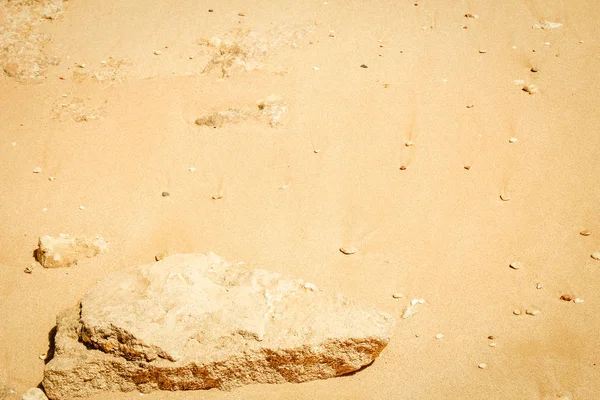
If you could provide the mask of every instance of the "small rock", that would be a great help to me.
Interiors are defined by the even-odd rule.
[[[514,315],[521,315],[521,311],[518,309],[514,309],[513,312]]]
[[[155,260],[158,261],[159,261],[167,257],[169,252],[163,251],[158,253],[155,256]]]
[[[368,68],[368,66],[364,64],[360,64],[362,65],[359,67],[364,68]]]
[[[391,296],[395,299],[399,299],[403,298],[403,294],[398,292],[399,293],[395,293]]]
[[[170,193],[166,191],[164,191],[161,193],[162,197],[169,197],[170,195]]]
[[[502,193],[500,196],[500,199],[503,201],[508,201],[510,200],[510,196],[506,193]]]
[[[239,11],[238,16],[243,17],[247,14],[244,14],[246,13],[240,12]]]
[[[491,342],[490,344],[489,342],[489,347],[493,347],[492,348],[496,347],[497,344],[495,342]]]
[[[584,302],[584,300],[580,298],[576,298],[572,301],[575,303],[580,304]]]
[[[48,400],[48,398],[42,390],[38,388],[30,388],[26,393],[22,395],[22,400]]]
[[[465,16],[465,18],[476,19],[478,18],[478,15],[477,14],[467,13],[463,16]]]
[[[479,49],[479,53],[482,54],[483,54],[487,53],[487,49]]]
[[[408,140],[405,144],[406,147],[410,147],[413,146],[414,143],[413,142],[409,140],[409,142]]]
[[[39,355],[39,358],[42,360],[47,360],[45,359],[49,356],[48,355],[47,353],[43,353]]]
[[[84,205],[80,205],[79,208],[81,210],[85,210],[86,207]]]
[[[591,235],[591,231],[587,229],[583,230],[580,233],[581,236],[589,236]]]
[[[531,72],[536,73],[539,71],[539,68],[535,67],[532,67],[530,70]]]
[[[518,270],[522,268],[522,263],[518,261],[514,261],[509,264],[509,267],[515,270]]]
[[[30,265],[28,266],[24,269],[24,272],[28,274],[32,274],[33,272],[33,267]]]
[[[518,139],[514,137],[512,137],[509,139],[509,143],[517,143],[518,141]]]
[[[154,53],[154,55],[160,55],[163,53],[159,50],[155,50]]]
[[[56,180],[56,177],[55,176],[51,176],[47,178],[49,179],[48,180],[52,182]]]
[[[223,198],[223,194],[222,193],[218,193],[212,196],[213,201],[214,200],[218,200]]]
[[[445,336],[441,333],[439,333],[435,335],[435,338],[437,339],[441,339]]]
[[[573,300],[573,297],[569,294],[563,294],[562,296],[561,294],[560,300],[564,301],[569,302]]]
[[[595,259],[596,260],[600,260],[600,251],[596,252],[595,252],[591,254],[591,258]]]
[[[189,172],[193,172],[197,170],[196,169],[195,167],[189,167],[188,170]]]
[[[534,309],[527,309],[526,312],[526,314],[531,316],[535,316],[539,314],[540,314],[540,310]]]
[[[531,95],[538,93],[539,93],[539,90],[537,86],[533,84],[527,84],[523,86],[522,90],[530,94]]]
[[[35,168],[34,168],[32,172],[38,174],[42,172],[42,171],[41,167],[37,167]]]
[[[77,237],[73,237],[65,234],[62,234],[57,237],[43,236],[39,238],[38,248],[35,253],[36,260],[45,268],[52,268],[67,267],[77,264],[78,260],[82,258],[90,258],[104,252],[107,248],[108,244],[102,237],[98,236],[93,239],[81,236]]]
[[[536,289],[542,289],[543,285],[541,283],[537,283],[536,285]]]
[[[489,335],[487,338],[490,340],[494,340],[496,338],[492,335]]]
[[[307,282],[307,283],[304,284],[304,289],[309,290],[315,292],[319,291],[318,290],[317,286],[315,284]]]
[[[401,170],[405,170],[408,168],[406,166],[402,165],[402,167],[401,165],[399,169]]]
[[[485,369],[487,368],[487,364],[485,363],[480,363],[479,365],[478,363],[478,368],[481,369]]]
[[[358,249],[353,246],[343,246],[339,248],[339,250],[340,252],[346,255],[351,255],[356,253]]]
[[[315,149],[312,151],[316,154],[320,153],[321,151],[321,149]]]

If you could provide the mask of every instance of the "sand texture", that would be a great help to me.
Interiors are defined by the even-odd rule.
[[[214,252],[222,257],[309,282],[391,315],[396,321],[389,344],[373,364],[351,375],[299,383],[253,384],[228,390],[152,391],[144,399],[393,399],[600,399],[600,79],[600,2],[591,0],[413,1],[159,1],[1,0],[0,5],[0,339],[0,379],[19,396],[39,385],[56,352],[56,316],[77,304],[94,285],[112,273],[174,255]],[[63,233],[72,238],[102,238],[109,246],[91,257],[78,255],[65,268],[44,268],[34,258],[40,237],[60,238]],[[138,392],[116,393],[91,393],[90,400],[129,400],[141,398]]]

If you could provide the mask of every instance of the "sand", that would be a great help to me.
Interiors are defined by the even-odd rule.
[[[199,394],[208,399],[555,399],[591,399],[600,397],[600,262],[589,256],[600,249],[600,162],[598,52],[600,3],[591,1],[359,1],[201,2],[71,1],[63,2],[3,1],[0,10],[0,63],[5,71],[0,77],[0,183],[0,376],[20,393],[41,383],[45,363],[38,356],[49,351],[49,336],[59,312],[75,304],[91,285],[111,271],[151,262],[157,253],[215,252],[223,256],[314,282],[389,312],[400,319],[391,343],[373,365],[351,376],[300,384],[254,385],[227,392],[212,390]],[[44,269],[32,259],[39,236],[63,233],[105,237],[110,251],[66,269]],[[234,109],[240,114],[216,128],[194,124],[200,116]],[[149,399],[193,399],[199,393],[154,393],[143,396]],[[426,300],[409,319],[400,318],[412,299]],[[94,400],[139,398],[139,393],[97,395]],[[563,23],[556,29],[531,29],[540,20]],[[270,99],[279,107],[260,114],[258,102]],[[356,248],[354,255],[341,254],[341,246]],[[536,85],[538,93],[523,92],[524,85]],[[585,302],[559,300],[565,294]],[[522,263],[517,271],[508,266],[514,261]],[[32,274],[23,273],[34,262]]]

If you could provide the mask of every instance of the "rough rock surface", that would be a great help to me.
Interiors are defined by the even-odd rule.
[[[55,356],[46,366],[43,382],[47,395],[52,399],[86,397],[99,390],[114,391],[188,390],[214,388],[227,389],[245,384],[297,382],[334,377],[355,371],[373,362],[390,340],[394,321],[392,317],[371,308],[357,305],[339,295],[323,293],[313,284],[298,280],[289,280],[274,272],[228,263],[211,253],[207,255],[173,255],[151,265],[129,268],[111,274],[88,291],[78,306],[58,316],[55,343]]]
[[[79,259],[93,257],[100,253],[105,251],[107,247],[107,242],[100,236],[92,239],[85,237],[75,237],[65,234],[61,234],[57,237],[43,236],[39,238],[38,248],[36,251],[36,258],[41,265],[46,268],[51,268],[68,267],[77,263]]]

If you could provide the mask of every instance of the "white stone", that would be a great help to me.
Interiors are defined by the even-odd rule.
[[[22,395],[22,400],[48,400],[48,398],[44,392],[41,389],[37,388],[30,388],[26,393]]]
[[[32,172],[38,174],[42,172],[42,171],[41,167],[37,167],[35,168],[34,168]]]
[[[395,322],[393,317],[367,306],[361,306],[342,296],[321,290],[312,290],[310,284],[302,280],[285,279],[278,273],[227,262],[214,254],[173,255],[151,265],[123,269],[108,275],[87,292],[78,306],[63,313],[57,318],[56,349],[55,356],[46,366],[43,382],[45,390],[53,400],[88,398],[96,392],[129,391],[137,389],[144,393],[154,390],[188,390],[216,388],[228,389],[245,384],[297,382],[334,377],[358,370],[374,361],[389,342]]]

